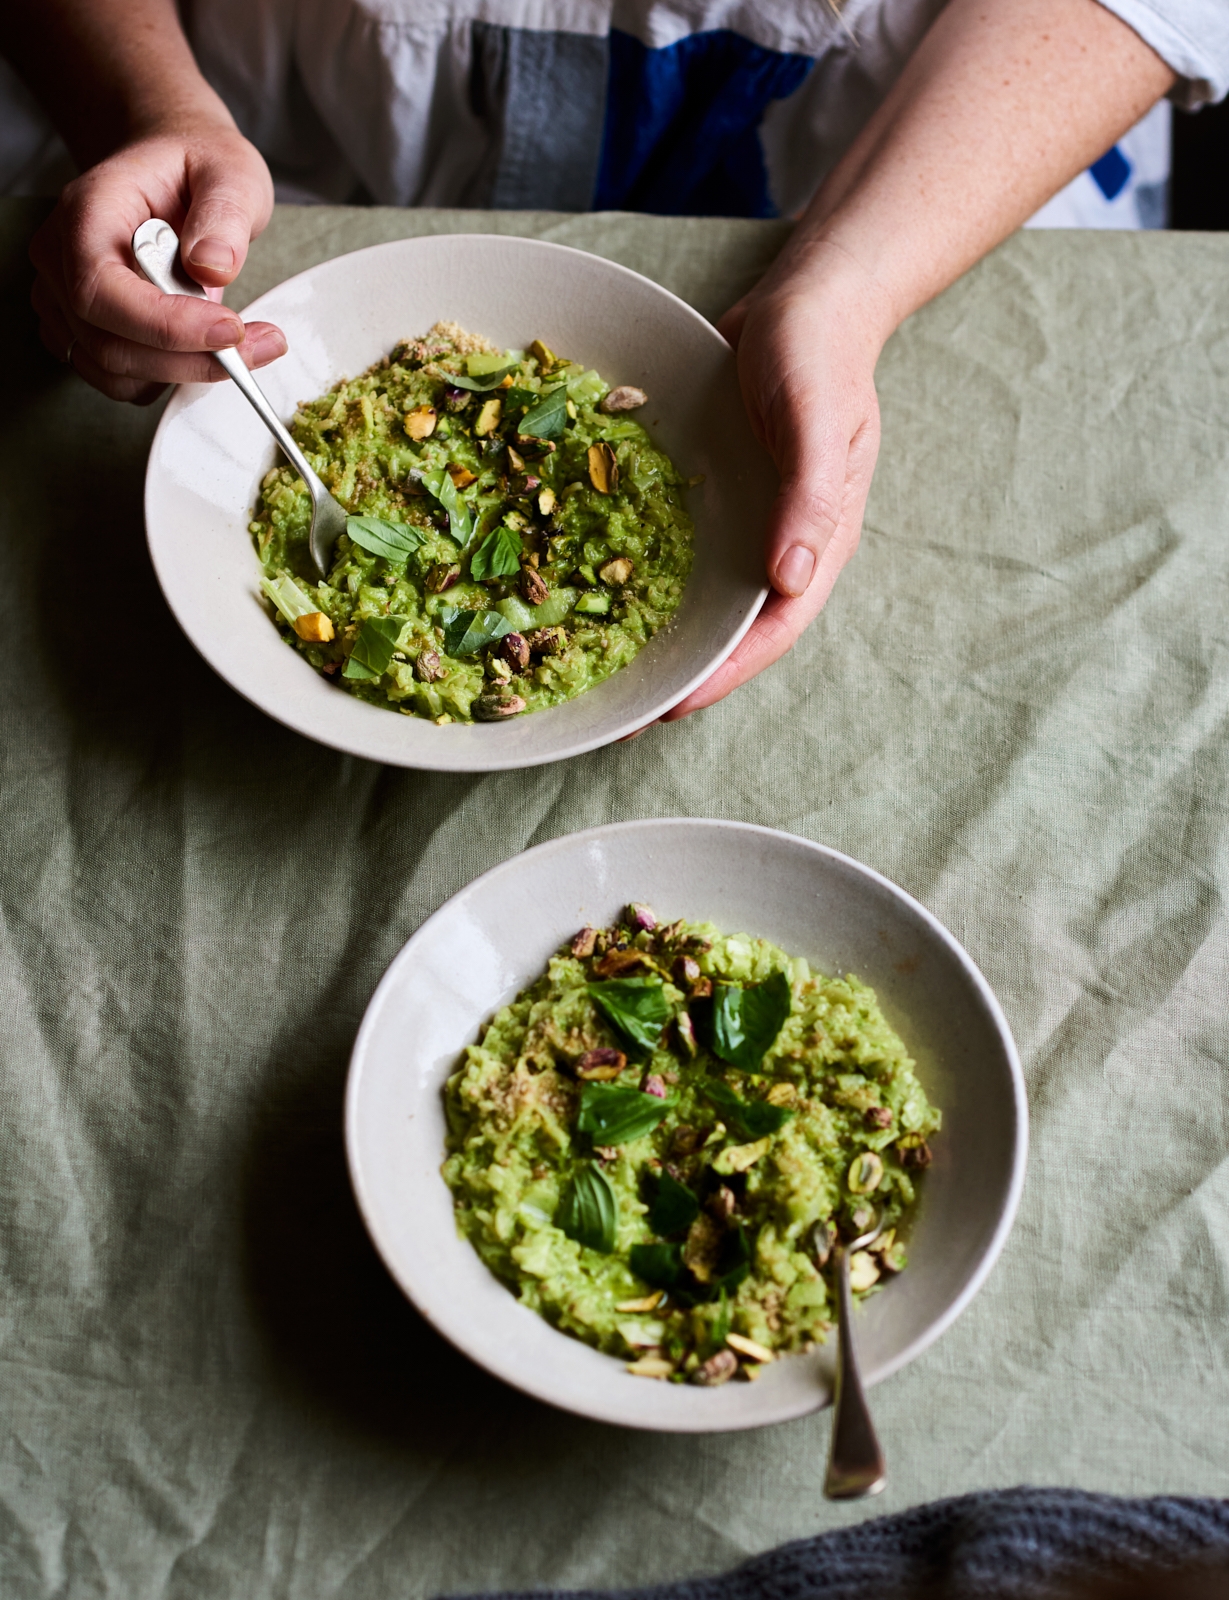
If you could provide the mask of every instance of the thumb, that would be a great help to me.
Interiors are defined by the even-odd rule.
[[[189,158],[187,174],[191,203],[182,230],[182,257],[189,271],[205,288],[229,285],[244,264],[250,240],[264,228],[272,209],[272,180],[262,158],[248,142],[237,135],[234,140]]]
[[[749,297],[745,297],[726,311],[716,324],[717,330],[726,340],[734,350],[738,349],[742,331],[749,311]]]
[[[781,486],[771,514],[767,545],[767,566],[771,582],[778,593],[793,598],[808,592],[817,578],[818,601],[821,606],[840,569],[856,545],[878,449],[879,434],[877,410],[863,420],[851,440],[839,429],[811,441],[783,465]]]

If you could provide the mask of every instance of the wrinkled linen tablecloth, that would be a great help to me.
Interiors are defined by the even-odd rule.
[[[319,748],[264,718],[224,686],[181,638],[158,594],[142,540],[141,480],[155,413],[110,405],[41,353],[26,308],[25,247],[38,207],[0,207],[4,359],[1,438],[0,1049],[0,1591],[7,1597],[397,1597],[498,1588],[627,1586],[716,1571],[786,1541],[950,1494],[1026,1482],[1127,1493],[1229,1494],[1229,918],[1229,238],[1039,234],[1015,238],[895,336],[880,365],[884,445],[861,548],[822,618],[791,657],[703,716],[560,766],[482,777],[385,770]],[[876,867],[916,895],[962,938],[1000,995],[1026,1063],[1034,1124],[1029,1184],[1007,1252],[973,1306],[926,1355],[873,1392],[892,1477],[880,1501],[833,1507],[820,1496],[828,1415],[750,1434],[696,1438],[635,1434],[556,1412],[500,1386],[438,1340],[399,1296],[368,1244],[347,1188],[340,1117],[348,1050],[370,991],[403,940],[467,879],[534,842],[609,819],[666,814],[743,818],[826,842]],[[321,210],[279,211],[232,295],[233,304],[326,256],[386,238],[457,228],[531,233],[592,249],[649,273],[714,317],[752,282],[784,237],[784,225],[718,221]]]

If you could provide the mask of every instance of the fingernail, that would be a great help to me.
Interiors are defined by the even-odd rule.
[[[206,342],[209,348],[216,349],[236,346],[242,342],[244,335],[243,324],[236,319],[219,319],[212,325],[206,336]]]
[[[778,588],[787,594],[796,597],[805,593],[814,575],[816,560],[814,553],[802,544],[795,544],[788,549],[777,564],[776,579]]]
[[[234,249],[222,240],[211,238],[199,240],[193,247],[188,259],[190,265],[217,271],[228,271],[233,268],[235,259]]]
[[[261,361],[271,361],[286,353],[288,347],[284,335],[278,330],[270,329],[262,334],[256,344],[256,353]]]

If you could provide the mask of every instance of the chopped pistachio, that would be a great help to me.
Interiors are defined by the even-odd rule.
[[[669,1378],[675,1370],[673,1363],[664,1358],[656,1356],[644,1356],[633,1362],[627,1364],[626,1370],[633,1375],[652,1379],[663,1380]]]
[[[437,420],[436,410],[431,406],[423,405],[407,413],[404,418],[404,426],[406,434],[415,441],[425,440],[435,431]]]
[[[847,1181],[850,1192],[859,1195],[873,1192],[880,1184],[884,1175],[884,1165],[879,1155],[870,1151],[865,1151],[856,1156],[849,1169]]]
[[[599,492],[605,494],[613,494],[617,488],[619,475],[617,462],[613,451],[609,444],[603,442],[591,445],[587,453],[588,471],[591,484]]]
[[[739,1146],[731,1146],[723,1150],[713,1159],[713,1170],[722,1176],[747,1171],[766,1154],[772,1143],[772,1136],[769,1135],[757,1141]]]
[[[497,396],[484,401],[474,426],[474,434],[479,437],[486,437],[493,433],[499,425],[502,415],[502,399]]]
[[[727,1335],[726,1342],[734,1351],[761,1365],[771,1363],[775,1358],[774,1352],[750,1338],[732,1332]]]
[[[879,1265],[868,1251],[857,1251],[850,1258],[850,1288],[856,1291],[864,1292],[873,1286],[879,1279],[880,1274]]]
[[[649,1295],[616,1303],[615,1310],[621,1313],[631,1313],[650,1312],[656,1309],[664,1297],[664,1291],[658,1290]]]

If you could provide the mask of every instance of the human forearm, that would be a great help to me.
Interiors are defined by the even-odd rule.
[[[845,280],[861,285],[877,333],[884,339],[903,319],[952,282],[1104,151],[1172,86],[1174,74],[1140,37],[1094,0],[951,0],[908,63],[892,91],[817,194],[784,253],[760,288],[818,286]]]
[[[878,446],[879,422],[873,375],[881,347],[904,318],[946,287],[1115,141],[1173,82],[1173,74],[1140,38],[1093,0],[950,0],[882,106],[822,187],[774,266],[720,325],[738,351],[740,376],[750,420],[781,471],[781,488],[766,533],[767,568],[774,590],[749,633],[719,672],[671,714],[672,719],[708,705],[782,655],[821,609],[841,568],[855,549]]]
[[[116,398],[148,401],[168,382],[205,382],[222,374],[206,352],[236,346],[253,367],[274,359],[286,349],[281,333],[267,324],[246,325],[215,302],[243,265],[250,239],[265,225],[272,206],[272,184],[266,165],[200,73],[182,32],[173,0],[27,0],[20,13],[11,8],[0,22],[0,45],[43,102],[83,169],[32,241],[31,255],[37,271],[32,297],[45,346],[95,386]],[[210,293],[210,300],[163,296],[136,273],[130,243],[136,227],[155,215],[179,231],[185,266]]]
[[[82,168],[94,165],[120,146],[153,133],[216,122],[233,126],[224,104],[202,77],[183,34],[174,0],[27,0],[26,4],[12,6],[0,28],[0,46],[40,100]]]

